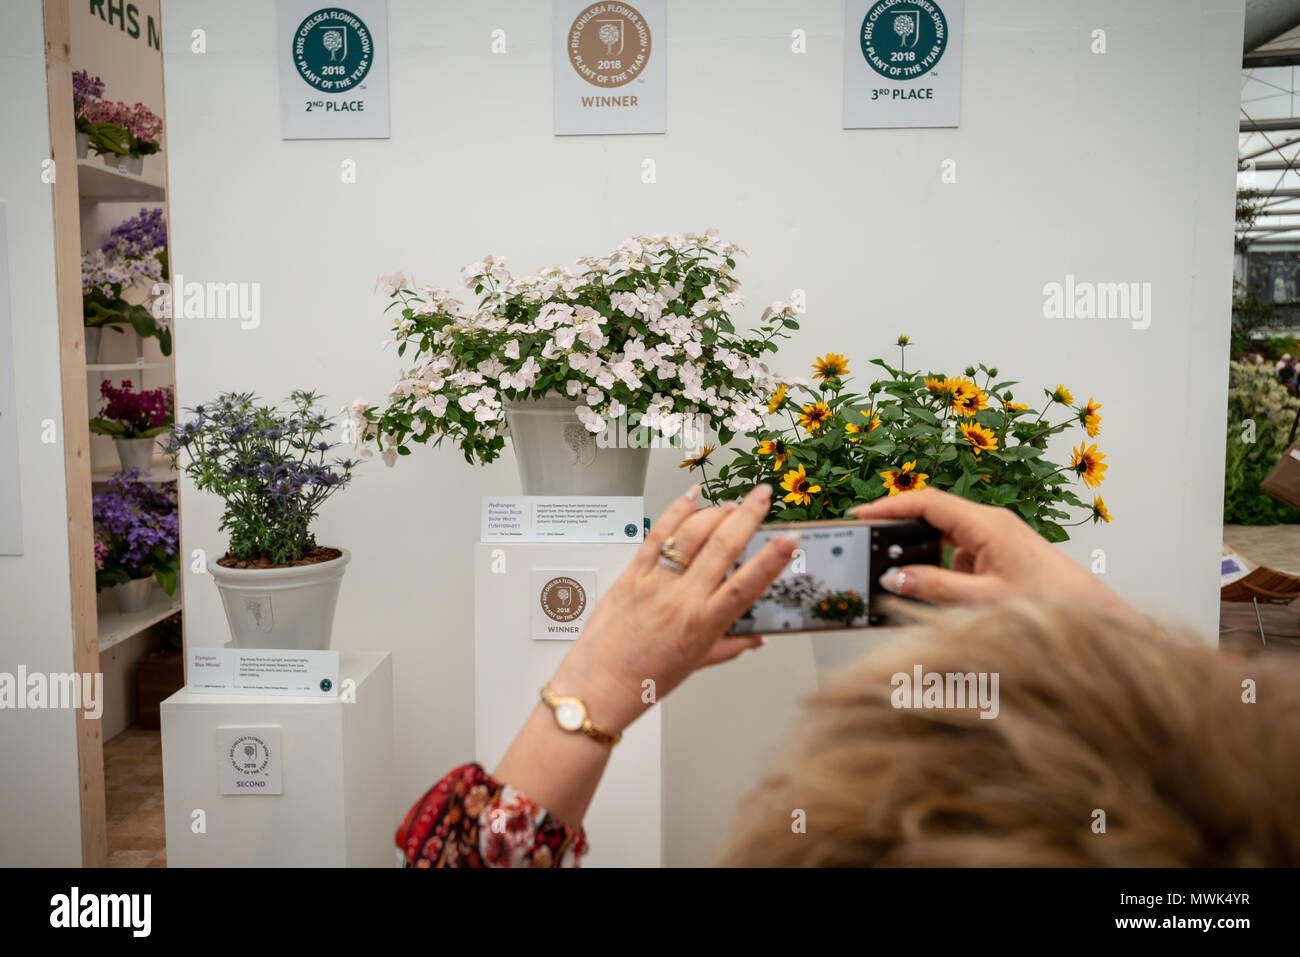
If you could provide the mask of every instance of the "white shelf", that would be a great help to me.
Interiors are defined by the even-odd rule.
[[[141,201],[162,202],[166,195],[162,186],[149,182],[140,176],[123,173],[116,169],[106,166],[101,158],[96,157],[77,160],[79,196],[82,202]],[[153,162],[159,162],[156,156]]]
[[[98,643],[100,652],[107,650],[181,610],[179,591],[175,597],[168,597],[160,589],[155,596],[155,601],[142,611],[126,613],[116,611],[103,614],[99,616]]]
[[[177,476],[170,466],[170,459],[166,454],[153,455],[152,461],[152,468],[144,475],[135,480],[142,482],[158,482],[175,481]],[[103,482],[122,469],[119,465],[92,467],[92,482]]]
[[[142,363],[131,362],[115,363],[90,363],[86,365],[87,372],[104,372],[127,371],[170,368],[170,361],[147,361]]]

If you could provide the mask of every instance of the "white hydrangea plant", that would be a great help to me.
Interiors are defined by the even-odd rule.
[[[607,256],[579,258],[576,270],[553,266],[521,279],[512,276],[501,258],[490,256],[463,268],[464,284],[478,299],[470,308],[442,288],[416,287],[402,274],[381,277],[377,287],[392,299],[388,308],[398,310],[387,345],[396,344],[398,355],[413,363],[398,378],[383,409],[359,399],[344,408],[365,451],[377,448],[390,465],[413,444],[451,440],[471,463],[489,463],[499,455],[507,434],[504,403],[558,395],[574,399],[577,417],[593,434],[625,415],[630,428],[644,427],[671,441],[689,421],[716,432],[724,444],[735,434],[754,431],[766,423],[768,398],[780,382],[763,360],[798,325],[791,302],[772,303],[751,335],[737,334],[730,312],[744,303],[734,271],[741,248],[709,232],[630,238]]]

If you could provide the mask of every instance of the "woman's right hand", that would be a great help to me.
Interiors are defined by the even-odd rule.
[[[1050,598],[1103,608],[1118,617],[1142,616],[1082,567],[1042,538],[1010,510],[973,502],[940,490],[927,488],[879,499],[850,510],[858,519],[922,519],[942,532],[945,544],[954,548],[949,569],[928,565],[913,565],[888,570],[880,579],[882,587],[893,593],[943,605],[979,605],[1014,597]]]

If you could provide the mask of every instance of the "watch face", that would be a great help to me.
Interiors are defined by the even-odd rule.
[[[576,700],[569,699],[560,701],[556,706],[554,711],[556,720],[560,727],[569,731],[576,731],[581,729],[585,720],[585,714],[582,705]]]

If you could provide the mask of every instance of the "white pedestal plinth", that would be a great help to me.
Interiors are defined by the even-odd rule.
[[[477,760],[491,773],[537,701],[540,687],[550,678],[572,643],[566,640],[535,640],[531,639],[532,569],[595,570],[598,601],[640,546],[635,544],[521,544],[479,543],[475,550],[475,727]],[[584,822],[590,846],[582,866],[659,866],[662,857],[661,712],[656,706],[630,726],[613,755]]]
[[[162,702],[161,713],[168,866],[393,866],[397,855],[393,840],[401,815],[395,804],[391,654],[344,652],[340,662],[340,688],[355,681],[355,700],[347,703],[338,698],[191,693],[183,689]],[[280,727],[283,794],[220,795],[217,747],[218,727]],[[193,832],[197,810],[203,810],[204,833]]]

